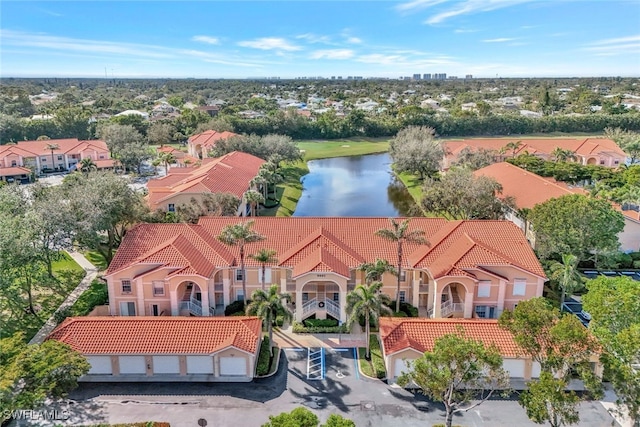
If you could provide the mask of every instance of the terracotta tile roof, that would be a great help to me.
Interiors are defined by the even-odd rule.
[[[571,187],[563,183],[558,182],[551,178],[544,178],[506,162],[501,162],[485,167],[474,172],[474,176],[487,176],[496,180],[503,188],[501,196],[505,197],[509,196],[513,197],[518,208],[531,208],[552,198],[556,198],[570,194],[588,194],[583,189]]]
[[[495,344],[503,357],[515,358],[519,355],[519,348],[515,342],[511,333],[499,327],[496,319],[429,319],[419,318],[409,319],[382,317],[380,321],[380,335],[385,356],[410,348],[414,349],[421,353],[433,350],[436,340],[445,335],[457,332],[457,328],[462,327],[466,337],[481,341],[487,345]]]
[[[88,148],[96,149],[98,151],[108,152],[109,151],[105,142],[100,140],[89,140],[83,141],[76,138],[71,138],[67,139],[57,139],[34,141],[21,141],[12,147],[17,147],[33,155],[42,156],[51,155],[51,150],[46,147],[50,144],[58,145],[58,148],[54,150],[54,154],[63,154],[77,153]]]
[[[21,167],[9,167],[5,168],[0,168],[0,176],[10,176],[23,175],[27,175],[31,174],[31,170],[27,168]]]
[[[377,257],[394,262],[397,258],[397,245],[374,235],[376,231],[390,226],[388,218],[365,218],[259,217],[254,219],[254,231],[265,236],[266,240],[250,244],[245,247],[246,254],[252,254],[263,248],[275,250],[281,266],[294,269],[295,274],[312,271],[333,271],[348,277],[349,270],[364,262],[374,262]],[[483,267],[490,271],[493,265],[511,265],[545,278],[544,272],[520,229],[508,221],[449,221],[439,218],[411,218],[409,230],[422,229],[431,245],[405,244],[404,268],[428,268],[439,276],[446,275],[460,275],[473,276],[472,270]],[[146,260],[182,268],[190,267],[201,272],[208,271],[210,264],[220,268],[236,265],[239,258],[239,247],[225,247],[217,238],[224,226],[246,222],[246,219],[235,217],[202,217],[198,225],[176,224],[140,224],[127,233],[108,270],[107,274]],[[194,245],[187,250],[165,249],[170,245],[174,246],[177,235]],[[250,267],[259,267],[259,263],[246,256],[245,264]]]
[[[111,159],[105,159],[101,160],[95,160],[94,162],[97,168],[99,169],[106,168],[110,168],[115,166],[115,160]]]
[[[218,132],[213,130],[209,130],[202,133],[194,135],[188,138],[188,143],[195,145],[201,145],[205,149],[209,149],[213,147],[217,141],[239,135],[232,132],[225,131],[223,132]]]
[[[262,330],[262,321],[255,317],[141,317],[82,317],[68,318],[51,333],[47,339],[54,339],[69,345],[75,350],[85,355],[100,354],[108,355],[125,354],[192,354],[209,355],[232,345],[237,348],[250,353],[255,353]]]
[[[160,203],[176,194],[209,192],[212,193],[231,193],[240,199],[248,189],[251,181],[257,174],[261,166],[265,161],[249,154],[235,151],[218,158],[212,159],[206,159],[202,166],[195,168],[172,168],[167,176],[156,180],[150,180],[148,184],[149,194],[148,200],[153,210]]]

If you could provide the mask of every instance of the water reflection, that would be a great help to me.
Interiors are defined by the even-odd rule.
[[[387,153],[371,155],[335,158],[331,159],[315,160],[308,163],[310,173],[303,178],[303,192],[296,209],[294,216],[396,216],[410,215],[415,205],[410,195],[404,186],[396,180],[390,169],[391,159]]]

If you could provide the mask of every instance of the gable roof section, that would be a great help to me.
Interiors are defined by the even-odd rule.
[[[235,136],[240,136],[232,132],[225,131],[223,132],[219,132],[212,130],[208,130],[202,133],[193,135],[188,138],[188,142],[195,145],[200,145],[204,148],[212,148],[217,141],[229,138]]]
[[[82,317],[68,318],[47,337],[67,344],[77,351],[84,355],[101,354],[194,354],[209,355],[232,345],[232,346],[249,353],[256,353],[258,340],[261,336],[262,321],[257,317],[141,317]]]
[[[295,265],[293,269],[292,276],[294,278],[306,273],[313,272],[333,272],[348,278],[350,277],[350,270],[348,266],[330,253],[326,248],[322,247],[315,250],[308,256]]]
[[[563,183],[558,182],[551,178],[545,178],[506,162],[491,164],[474,172],[474,176],[487,176],[496,180],[503,187],[502,194],[503,197],[513,197],[518,208],[531,208],[552,198],[556,198],[571,194],[587,194],[587,192],[579,188],[573,188]]]
[[[469,319],[410,319],[381,317],[379,327],[381,340],[385,356],[410,348],[422,353],[433,350],[436,340],[447,334],[457,333],[459,327],[463,329],[465,337],[483,342],[487,345],[495,344],[503,357],[516,358],[519,354],[519,349],[511,333],[499,327],[497,319],[483,319],[479,320]]]
[[[90,148],[98,151],[109,152],[108,148],[105,142],[101,140],[79,140],[76,138],[69,138],[67,139],[55,139],[47,140],[25,141],[21,141],[17,143],[17,147],[28,152],[32,155],[42,156],[51,155],[51,150],[46,147],[50,144],[54,144],[59,147],[53,151],[54,154],[67,154],[78,153],[83,150]]]

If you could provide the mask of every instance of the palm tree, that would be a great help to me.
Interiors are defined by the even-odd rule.
[[[517,141],[515,142],[511,142],[507,143],[504,147],[505,151],[507,150],[511,150],[512,152],[512,157],[515,157],[516,153],[517,150],[523,145],[521,141]]]
[[[48,143],[45,148],[51,151],[51,156],[52,164],[51,169],[53,170],[55,169],[54,154],[54,150],[55,150],[59,149],[59,145],[54,143]]]
[[[255,221],[249,221],[244,223],[225,226],[217,237],[217,239],[227,246],[239,246],[240,258],[240,266],[242,273],[243,299],[243,304],[246,304],[247,295],[246,288],[246,275],[244,261],[244,248],[246,244],[252,243],[264,240],[264,236],[252,230],[252,227]]]
[[[82,159],[81,159],[79,163],[80,168],[79,168],[81,172],[85,173],[83,174],[88,174],[89,172],[97,170],[97,166],[94,162],[90,157],[86,157]]]
[[[276,255],[276,251],[264,248],[256,253],[248,256],[256,261],[260,262],[261,266],[261,274],[262,272],[261,280],[262,290],[265,291],[265,282],[266,264],[276,263],[277,261]]]
[[[375,232],[376,235],[384,239],[397,243],[397,280],[396,303],[396,312],[400,311],[400,288],[402,268],[403,246],[404,243],[428,244],[428,242],[424,236],[425,232],[419,229],[408,231],[408,227],[409,219],[406,219],[399,224],[394,218],[389,218],[392,225],[392,229],[380,229]]]
[[[369,284],[375,281],[382,281],[383,273],[390,273],[397,276],[397,269],[386,260],[378,258],[376,258],[375,262],[371,263],[365,263],[361,264],[356,268],[360,271],[365,272],[365,282]]]
[[[553,263],[550,268],[551,272],[551,278],[557,280],[562,292],[561,294],[560,305],[561,310],[564,302],[566,293],[571,294],[582,287],[585,279],[581,276],[577,269],[578,259],[575,255],[569,254],[562,254],[562,263],[556,262]]]
[[[164,164],[165,168],[165,175],[169,174],[168,173],[168,168],[169,164],[173,164],[176,160],[174,155],[172,153],[168,152],[162,152],[158,155],[158,159]]]
[[[260,203],[264,203],[265,199],[260,192],[253,190],[249,190],[244,193],[243,197],[244,201],[250,205],[251,209],[251,216],[257,216],[257,207]]]
[[[366,357],[370,359],[370,321],[373,320],[375,325],[382,314],[391,314],[391,310],[388,306],[390,300],[388,296],[380,292],[383,285],[381,282],[375,282],[370,285],[359,285],[352,291],[348,293],[346,298],[347,302],[346,311],[348,315],[347,326],[350,329],[354,322],[357,322],[363,315],[365,323],[366,343]]]
[[[555,162],[566,162],[570,160],[574,161],[578,159],[577,158],[576,154],[572,151],[567,149],[562,149],[561,147],[557,147],[552,151],[551,155]]]
[[[274,284],[269,287],[268,293],[265,289],[253,291],[251,298],[251,303],[247,306],[245,311],[247,315],[256,315],[260,317],[267,326],[269,335],[270,355],[273,356],[273,341],[272,337],[273,325],[278,314],[281,313],[285,321],[291,321],[293,317],[292,313],[283,301],[290,302],[292,297],[287,293],[278,293],[278,285]]]

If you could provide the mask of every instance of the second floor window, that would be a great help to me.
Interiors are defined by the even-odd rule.
[[[405,291],[400,291],[399,296],[400,302],[405,302],[406,298],[406,294]]]
[[[122,280],[122,293],[131,293],[132,291],[132,285],[130,280]]]
[[[154,281],[153,284],[153,295],[156,296],[163,296],[165,293],[164,286],[164,282],[162,281]]]
[[[168,212],[175,212],[175,204],[168,204]]]
[[[242,281],[243,279],[243,270],[241,269],[237,269],[236,272],[236,281]]]

